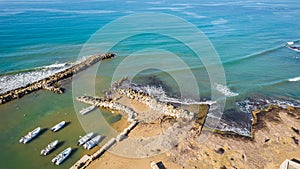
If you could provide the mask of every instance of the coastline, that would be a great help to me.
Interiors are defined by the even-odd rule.
[[[205,167],[210,168],[250,168],[278,168],[285,159],[300,159],[300,150],[296,140],[300,140],[299,130],[300,109],[289,107],[287,110],[276,106],[271,106],[262,110],[257,114],[258,118],[257,123],[253,124],[253,133],[251,138],[228,133],[223,133],[223,134],[202,130],[201,135],[203,136],[207,135],[211,137],[203,143],[200,143],[197,137],[189,137],[185,139],[168,152],[153,157],[137,159],[125,157],[121,157],[113,153],[107,153],[98,159],[94,161],[86,168],[95,169],[105,166],[108,168],[121,168],[125,166],[130,169],[143,168],[149,168],[151,160],[157,162],[162,161],[166,168],[201,168]],[[141,125],[131,131],[128,137],[138,137],[149,136],[149,130],[152,135],[160,132],[155,132],[155,130],[160,130],[160,125],[154,124],[147,124]],[[196,134],[191,131],[191,135]],[[285,151],[285,155],[281,153]]]
[[[163,153],[159,153],[161,149],[155,154],[150,154],[143,152],[128,152],[129,147],[135,147],[139,150],[139,145],[133,141],[129,141],[125,138],[123,145],[126,144],[126,151],[122,146],[122,142],[112,146],[106,153],[90,162],[87,168],[96,169],[105,166],[108,168],[117,168],[123,166],[131,169],[140,168],[148,168],[153,161],[164,163],[165,167],[170,168],[200,168],[204,167],[235,168],[259,168],[263,166],[265,168],[278,168],[285,159],[299,159],[300,155],[299,142],[300,138],[299,129],[300,109],[289,106],[285,108],[271,104],[267,107],[252,111],[251,136],[243,136],[236,133],[214,130],[203,127],[208,110],[206,108],[206,114],[201,117],[201,110],[192,117],[179,114],[193,114],[186,110],[181,110],[165,103],[161,103],[146,93],[122,86],[124,78],[114,84],[111,91],[108,99],[86,96],[78,98],[78,101],[83,101],[87,103],[97,105],[104,108],[114,109],[114,106],[125,105],[132,109],[133,113],[128,113],[127,109],[116,109],[119,111],[123,111],[126,115],[135,114],[135,117],[129,116],[128,122],[135,118],[142,122],[127,135],[129,139],[136,138],[140,138],[147,139],[168,131],[168,127],[176,125],[178,119],[184,119],[188,121],[197,121],[196,125],[186,130],[187,133],[181,141],[174,145],[167,151],[162,150]],[[152,113],[161,118],[152,119],[146,116],[141,111],[145,110],[148,114],[150,109]],[[139,155],[140,159],[130,157],[130,154],[137,154]],[[153,112],[161,110],[166,114],[158,114]],[[208,136],[208,140],[201,142],[201,138]],[[284,156],[279,152],[289,152]],[[130,165],[134,163],[138,164],[134,166]],[[177,133],[173,131],[174,136]],[[259,156],[264,153],[263,157]],[[289,128],[288,132],[285,128]],[[139,143],[143,145],[143,141]],[[186,108],[189,106],[182,106]],[[152,120],[145,120],[144,118]]]
[[[76,74],[86,69],[97,62],[115,57],[115,54],[109,53],[106,54],[96,55],[92,55],[82,62],[74,65],[67,69],[62,71],[43,79],[38,81],[19,88],[8,91],[4,93],[0,94],[0,104],[4,104],[13,100],[23,97],[23,96],[31,93],[38,90],[43,89],[51,91],[55,93],[62,94],[65,90],[59,86],[58,82],[59,82],[66,79],[71,77]]]

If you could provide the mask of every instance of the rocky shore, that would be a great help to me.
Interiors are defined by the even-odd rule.
[[[25,95],[29,94],[38,90],[43,89],[51,91],[55,93],[62,94],[65,90],[59,86],[58,83],[59,82],[66,79],[71,77],[79,72],[84,70],[86,69],[97,62],[115,57],[115,54],[111,53],[106,53],[108,54],[93,55],[88,57],[87,59],[80,63],[76,64],[73,66],[67,69],[48,77],[28,85],[12,90],[6,92],[0,95],[0,104],[3,104],[22,97]]]
[[[124,159],[109,153],[101,154],[104,152],[102,147],[100,158],[91,158],[91,164],[88,168],[95,168],[105,166],[126,166],[126,168],[144,168],[148,166],[150,160],[163,160],[166,167],[177,168],[278,168],[284,160],[293,158],[300,159],[299,152],[300,109],[290,106],[279,106],[271,103],[266,106],[261,107],[259,110],[251,111],[252,119],[250,138],[228,132],[216,132],[208,129],[202,130],[203,125],[207,116],[207,109],[209,108],[196,111],[187,109],[187,106],[179,106],[159,101],[156,97],[147,93],[142,92],[132,87],[126,79],[122,79],[112,85],[111,91],[108,92],[105,98],[86,96],[78,97],[76,100],[105,108],[124,112],[133,126],[138,122],[141,122],[135,129],[131,130],[129,135],[126,129],[116,139],[118,143],[110,148],[114,151],[123,152],[122,146],[126,145],[125,153],[128,147],[133,146],[138,150],[143,147],[143,152],[133,151],[144,157],[150,157],[138,161],[134,159]],[[191,122],[195,122],[184,131],[184,136],[179,143],[174,138],[179,134],[174,130],[166,137],[156,137],[162,133],[167,134],[171,126],[179,125],[180,130],[182,121]],[[167,152],[151,158],[151,153],[156,153],[164,150],[164,146],[168,145],[169,142],[173,144]],[[149,137],[153,137],[162,142],[157,142],[153,145],[147,142]],[[146,116],[141,114],[146,114],[150,116],[163,117],[150,120],[143,120]],[[136,141],[126,139],[126,135],[132,138],[143,138]],[[127,165],[132,163],[139,163],[137,166]],[[202,138],[208,138],[203,142]],[[283,155],[282,152],[289,152]],[[199,112],[203,112],[201,116]]]
[[[76,98],[77,101],[89,104],[108,109],[115,111],[119,111],[123,112],[127,115],[128,119],[129,122],[135,121],[134,120],[137,115],[137,114],[133,109],[119,103],[112,100],[113,99],[104,98],[89,96],[82,96]]]
[[[122,96],[122,95],[127,97],[138,102],[146,105],[151,109],[155,111],[162,112],[164,115],[169,116],[176,118],[179,118],[184,119],[190,121],[195,119],[196,117],[196,113],[192,112],[176,107],[171,104],[167,104],[156,100],[154,97],[149,95],[145,93],[139,92],[131,88],[123,89],[125,88],[121,88],[116,90],[118,94]]]

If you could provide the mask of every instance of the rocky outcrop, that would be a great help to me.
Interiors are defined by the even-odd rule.
[[[64,88],[56,87],[55,84],[60,81],[71,77],[79,72],[84,70],[91,66],[92,65],[102,60],[109,59],[115,57],[115,54],[111,53],[107,53],[107,54],[96,55],[92,55],[82,62],[71,67],[67,69],[48,77],[33,83],[20,88],[9,91],[0,95],[0,104],[3,104],[13,100],[16,99],[23,97],[25,95],[29,94],[38,90],[43,89],[51,91],[55,93],[61,94],[64,92]]]
[[[88,96],[81,96],[76,98],[77,101],[93,105],[100,107],[109,109],[111,110],[120,111],[124,112],[127,116],[128,117],[128,121],[134,121],[134,120],[137,115],[137,113],[132,109],[124,105],[117,102],[115,102],[111,99],[105,98],[96,97]]]
[[[181,118],[187,120],[195,120],[196,116],[196,113],[192,112],[190,112],[181,108],[178,108],[174,106],[171,104],[164,103],[157,100],[152,96],[146,93],[140,92],[134,89],[130,88],[120,88],[116,89],[116,91],[119,95],[123,95],[140,103],[142,103],[146,105],[151,109],[155,111],[161,112],[165,115],[170,116],[177,118]]]

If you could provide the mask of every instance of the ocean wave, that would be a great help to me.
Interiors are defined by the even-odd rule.
[[[54,74],[62,71],[72,66],[74,64],[68,63],[64,63],[58,64],[57,63],[50,65],[36,68],[29,70],[22,70],[15,73],[11,73],[4,75],[0,76],[0,94],[12,90],[22,87],[40,80],[48,77]]]
[[[211,100],[199,101],[194,100],[190,98],[183,98],[181,99],[167,96],[167,95],[164,89],[160,86],[161,87],[151,86],[141,86],[133,84],[131,84],[131,88],[132,88],[138,91],[149,94],[149,95],[153,96],[159,100],[159,101],[167,103],[173,103],[187,105],[198,104],[198,105],[202,104],[211,105],[215,104],[216,102]]]
[[[156,1],[151,1],[149,2],[145,2],[148,4],[157,5],[162,4],[162,2]]]
[[[294,77],[296,78],[292,78],[287,81],[294,82],[300,81],[300,77]]]
[[[151,7],[147,9],[150,10],[164,10],[177,11],[177,12],[180,11],[184,10],[184,8],[178,7]]]
[[[214,85],[217,91],[221,92],[223,94],[228,97],[232,97],[237,96],[240,94],[238,93],[232,92],[229,87],[219,84],[215,83]]]
[[[63,9],[47,8],[29,8],[25,9],[7,9],[0,11],[0,16],[6,16],[19,14],[29,12],[41,12],[58,13],[65,13],[82,14],[103,14],[114,13],[117,11],[109,10],[67,10]]]
[[[296,107],[300,107],[300,101],[296,100],[288,99],[282,99],[262,98],[250,98],[242,101],[240,101],[236,103],[239,107],[241,111],[250,115],[252,115],[252,112],[255,110],[259,110],[267,107],[271,105],[276,105],[282,108],[286,108],[289,106]]]
[[[211,24],[214,25],[219,25],[228,23],[228,20],[221,18],[220,19],[212,21]]]
[[[195,14],[197,13],[191,12],[183,12],[183,14],[194,17],[195,18],[199,19],[206,18],[206,16]]]
[[[261,51],[255,53],[240,57],[234,58],[224,62],[223,64],[228,65],[226,64],[240,63],[238,62],[243,61],[249,59],[258,57],[266,54],[269,53],[273,52],[279,49],[284,48],[284,47],[285,46],[282,45],[269,49]]]

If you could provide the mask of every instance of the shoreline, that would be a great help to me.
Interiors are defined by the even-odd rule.
[[[88,96],[78,97],[77,101],[83,102],[96,105],[106,109],[116,110],[125,113],[128,118],[128,122],[136,120],[142,123],[131,130],[129,134],[124,134],[124,139],[110,147],[111,151],[102,154],[96,158],[92,158],[85,167],[92,169],[100,168],[103,166],[111,167],[122,166],[133,169],[138,168],[146,168],[150,166],[150,161],[155,162],[163,161],[166,167],[177,166],[172,168],[192,167],[196,168],[205,166],[209,168],[219,166],[220,168],[224,167],[251,168],[251,166],[267,166],[278,167],[284,160],[277,151],[277,148],[291,153],[283,157],[288,159],[295,158],[299,158],[296,153],[300,153],[300,149],[295,149],[299,144],[299,129],[300,109],[291,107],[284,108],[271,104],[267,107],[252,112],[251,136],[247,137],[231,132],[213,130],[203,127],[207,114],[200,118],[198,114],[159,101],[149,94],[137,91],[127,86],[127,88],[121,85],[122,80],[114,84],[110,93],[109,98],[102,98]],[[153,154],[144,152],[140,154],[141,159],[132,158],[128,158],[133,152],[127,152],[127,158],[122,157],[123,150],[122,146],[126,145],[126,149],[134,145],[137,150],[147,138],[167,132],[169,126],[176,126],[178,118],[189,122],[193,121],[197,121],[199,125],[194,125],[186,131],[187,133],[183,140],[164,153]],[[267,156],[261,159],[257,157],[258,154],[253,152],[268,151],[275,155],[271,157]],[[211,136],[209,140],[200,145],[198,139],[206,135]],[[138,139],[143,138],[141,142],[135,143],[131,139],[127,140],[128,137]],[[160,118],[154,118],[144,115],[150,113]],[[289,126],[290,130],[287,132],[283,126]],[[131,166],[130,163],[138,163],[138,166]],[[206,161],[205,165],[196,161]],[[269,158],[273,159],[273,163],[265,162],[270,161]],[[211,158],[216,159],[211,162]],[[271,144],[266,147],[265,144]],[[192,114],[194,116],[186,116]],[[263,142],[263,147],[260,146]],[[164,113],[157,113],[161,111]],[[172,133],[176,135],[174,131]]]
[[[63,80],[67,79],[84,70],[96,63],[102,60],[110,59],[115,57],[116,55],[112,53],[108,53],[106,54],[92,55],[80,63],[74,65],[67,69],[60,72],[54,74],[48,77],[22,87],[17,88],[6,92],[1,94],[0,95],[0,104],[4,104],[13,100],[21,98],[26,95],[38,90],[43,89],[48,90],[52,92],[60,94],[64,93],[64,89],[60,87],[59,82]]]
[[[233,167],[250,169],[251,168],[278,168],[285,159],[300,159],[300,153],[299,144],[300,136],[299,132],[300,122],[300,109],[290,107],[289,109],[285,109],[271,105],[272,108],[263,109],[260,113],[265,113],[258,116],[258,123],[253,125],[253,137],[246,137],[235,134],[227,134],[215,133],[210,131],[202,130],[201,134],[206,135],[212,134],[206,142],[199,144],[197,138],[193,137],[195,133],[191,130],[190,134],[193,135],[182,141],[168,152],[152,157],[139,159],[124,157],[118,155],[111,152],[106,153],[99,158],[91,162],[87,169],[97,169],[105,166],[109,168],[124,166],[131,169],[144,168],[149,168],[151,160],[157,162],[162,161],[167,168],[200,168],[204,167],[211,168],[211,167],[218,168],[229,168]],[[159,124],[146,124],[142,125],[139,125],[127,136],[132,137],[145,138],[142,136],[147,135],[148,131],[154,131],[155,128],[159,128]],[[260,127],[259,124],[264,124],[264,127]],[[285,156],[280,152],[286,152]],[[129,165],[135,163],[137,165]]]

